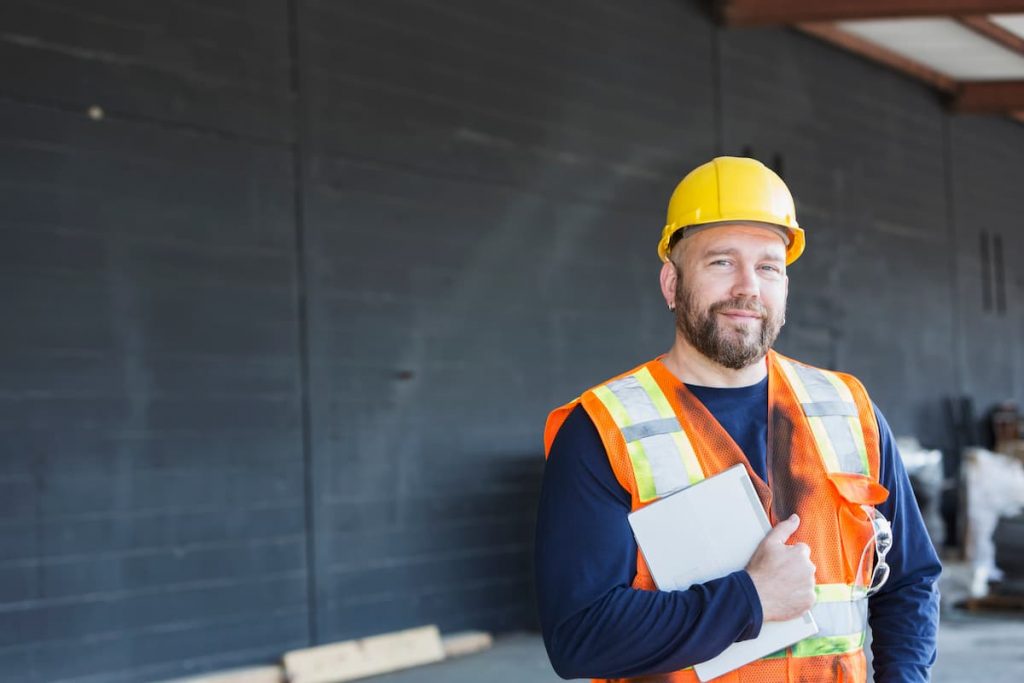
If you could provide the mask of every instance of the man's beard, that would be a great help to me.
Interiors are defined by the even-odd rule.
[[[677,281],[675,297],[675,314],[677,327],[690,344],[709,359],[725,367],[736,370],[745,368],[763,359],[775,341],[785,321],[784,312],[776,313],[769,310],[759,300],[739,297],[717,302],[704,311],[699,310],[695,295],[684,287],[681,276]],[[734,326],[721,320],[717,313],[724,310],[741,310],[755,312],[762,316],[759,328],[741,324]],[[734,329],[729,330],[723,329],[727,324]]]

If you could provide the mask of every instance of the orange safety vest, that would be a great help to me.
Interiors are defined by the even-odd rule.
[[[879,482],[879,437],[873,407],[863,386],[854,377],[808,366],[771,351],[768,355],[768,413],[767,484],[754,473],[741,449],[701,403],[657,358],[595,387],[550,414],[544,432],[546,455],[563,421],[577,404],[582,404],[597,429],[618,482],[631,494],[633,511],[737,464],[745,465],[772,524],[797,512],[802,522],[791,540],[808,544],[816,571],[816,602],[812,610],[820,632],[779,653],[758,660],[716,679],[724,683],[793,681],[866,682],[866,661],[862,650],[867,622],[867,601],[855,587],[867,585],[873,568],[868,561],[861,577],[855,577],[863,550],[873,537],[872,523],[861,505],[878,505],[889,493]],[[680,671],[629,680],[665,683],[695,683],[699,680],[691,667]],[[657,590],[642,556],[638,551],[634,589]]]

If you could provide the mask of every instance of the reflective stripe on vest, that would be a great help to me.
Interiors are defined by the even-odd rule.
[[[867,622],[867,598],[853,598],[853,587],[845,584],[820,584],[815,586],[816,602],[811,611],[819,630],[815,636],[802,640],[792,646],[792,657],[808,657],[851,652],[861,648],[864,642]]]
[[[691,443],[663,392],[647,368],[643,367],[636,372],[595,388],[593,392],[606,409],[620,431],[625,442],[632,466],[640,500],[647,502],[685,488],[706,478]]]
[[[802,365],[777,355],[778,363],[802,405],[817,447],[827,471],[853,473],[870,476],[866,446],[856,404],[848,386],[834,373]]]

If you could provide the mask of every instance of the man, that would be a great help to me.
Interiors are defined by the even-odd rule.
[[[756,637],[765,621],[789,619],[811,609],[820,629],[818,635],[721,677],[722,681],[866,681],[867,667],[862,646],[870,620],[876,681],[926,681],[935,656],[940,564],[927,535],[887,423],[856,378],[789,360],[771,348],[784,322],[788,285],[786,268],[801,255],[805,244],[788,188],[776,174],[753,159],[720,157],[693,170],[676,188],[659,248],[661,293],[676,322],[675,341],[668,353],[599,385],[552,413],[545,430],[547,460],[537,528],[536,563],[539,609],[546,647],[556,672],[563,677],[672,682],[697,681],[691,665],[712,658],[733,643]],[[627,514],[738,463],[745,465],[773,525],[745,569],[682,591],[658,591],[636,547]]]

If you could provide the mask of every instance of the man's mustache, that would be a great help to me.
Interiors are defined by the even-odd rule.
[[[741,310],[755,312],[759,314],[762,318],[766,318],[768,313],[767,308],[758,300],[747,298],[735,298],[718,302],[709,307],[709,313],[717,313],[723,310]]]

